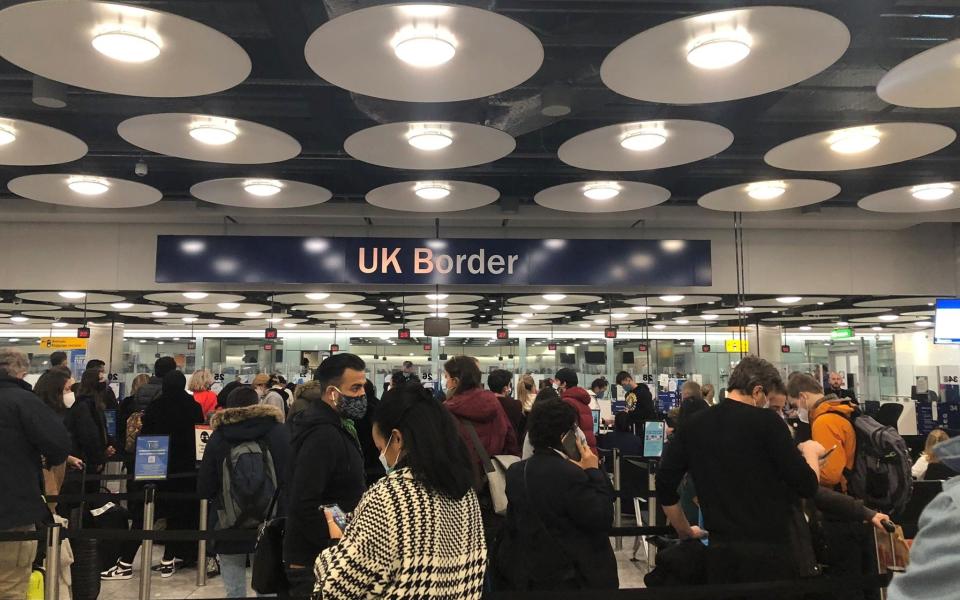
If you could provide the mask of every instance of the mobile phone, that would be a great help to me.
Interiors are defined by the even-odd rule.
[[[824,455],[819,458],[820,462],[822,462],[826,461],[829,456],[839,447],[835,444],[834,446],[827,451]]]
[[[578,461],[581,459],[581,455],[578,444],[579,437],[577,434],[577,430],[570,430],[562,439],[562,445],[564,453],[571,459],[574,461]]]
[[[342,532],[345,528],[347,524],[347,516],[337,504],[331,504],[329,505],[324,505],[321,507],[328,516],[332,518],[334,522],[340,530]]]

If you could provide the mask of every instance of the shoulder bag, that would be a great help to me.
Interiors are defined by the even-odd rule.
[[[477,454],[483,465],[490,494],[493,504],[495,513],[502,516],[506,514],[508,505],[506,490],[506,473],[509,466],[519,461],[519,457],[511,455],[497,455],[491,458],[484,447],[473,424],[468,421],[461,419],[462,424],[468,432]]]
[[[280,495],[282,486],[278,486],[274,494],[266,513],[265,520],[259,527],[252,569],[251,587],[259,594],[276,594],[287,587],[286,576],[283,561],[283,541],[286,517],[270,518],[273,514]]]

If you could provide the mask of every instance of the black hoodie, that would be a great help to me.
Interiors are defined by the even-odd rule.
[[[347,514],[354,510],[365,490],[365,474],[363,457],[358,441],[342,424],[340,415],[324,401],[317,400],[286,422],[291,434],[292,452],[288,482],[288,514],[284,538],[284,559],[286,563],[312,567],[317,555],[330,544],[327,524],[321,505],[336,504]]]
[[[272,456],[278,485],[282,489],[289,462],[290,448],[289,431],[282,425],[283,415],[276,407],[265,405],[253,405],[244,407],[230,408],[212,414],[211,421],[212,433],[205,448],[197,483],[197,490],[200,497],[213,499],[214,510],[218,507],[223,475],[223,467],[234,445],[242,442],[255,440],[260,441],[266,446]],[[237,554],[254,552],[255,542],[216,542],[216,552],[224,554]],[[281,500],[277,515],[284,515],[284,504]]]
[[[204,423],[201,406],[185,391],[185,376],[177,370],[165,375],[162,394],[148,406],[143,415],[141,435],[170,435],[170,444],[168,473],[173,474],[194,471],[196,463],[194,425]],[[188,479],[172,479],[165,482],[167,489],[192,489],[195,483]]]

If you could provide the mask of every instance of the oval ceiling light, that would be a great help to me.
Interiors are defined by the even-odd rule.
[[[286,322],[288,323],[284,323],[284,327],[291,328],[297,327],[297,325],[298,324],[294,323]]]
[[[246,180],[243,185],[243,189],[249,194],[260,197],[269,197],[277,194],[283,189],[283,183],[277,180],[262,179]]]
[[[549,309],[550,307],[549,305],[539,304],[531,304],[533,305],[529,305],[529,308],[535,311],[540,311]]]
[[[749,306],[739,306],[734,308],[734,310],[740,313],[748,313],[753,311],[755,307]]]
[[[686,297],[682,295],[665,295],[658,297],[661,301],[670,303],[679,302],[683,300]]]
[[[875,127],[855,127],[839,130],[833,133],[827,140],[832,151],[842,154],[855,154],[864,152],[878,145],[880,141],[880,133]]]
[[[4,125],[0,125],[0,146],[6,145],[12,143],[17,139],[16,134],[12,127],[9,127]]]
[[[604,201],[612,199],[620,194],[621,188],[616,182],[610,181],[602,181],[589,183],[584,186],[582,191],[583,195],[589,199],[597,201]]]
[[[886,315],[881,315],[877,317],[878,319],[882,321],[889,322],[895,321],[899,319],[899,315],[891,314],[884,314]]]
[[[795,296],[784,296],[776,298],[776,302],[783,304],[793,304],[801,301],[803,297]]]
[[[652,308],[648,306],[633,306],[632,309],[633,310],[637,312],[648,312],[652,310]]]
[[[704,320],[717,320],[720,316],[716,314],[703,314],[699,317]]]
[[[565,299],[567,295],[556,293],[552,293],[550,294],[543,294],[542,296],[545,301],[552,302],[561,301]]]
[[[229,310],[237,309],[240,305],[239,303],[231,302],[222,302],[217,304],[218,307],[222,309]]]
[[[727,68],[744,60],[751,53],[751,37],[745,33],[738,31],[732,31],[700,38],[693,41],[687,52],[687,61],[694,66],[702,69],[713,70]]]
[[[782,196],[786,190],[786,183],[783,181],[764,181],[749,184],[746,188],[747,195],[756,200],[771,200]]]
[[[152,316],[157,317],[166,317],[170,314],[166,311],[155,311],[151,313]]]
[[[304,295],[307,299],[317,301],[323,300],[329,297],[331,295],[328,293],[308,293]]]
[[[182,294],[186,298],[192,300],[200,300],[206,298],[209,294],[205,292],[187,292]]]
[[[130,63],[141,63],[148,62],[158,57],[161,51],[161,46],[156,36],[146,29],[109,26],[96,34],[91,41],[92,46],[100,53],[114,60]]]
[[[356,316],[356,313],[352,312],[342,312],[338,313],[339,316],[346,319],[350,319]]]
[[[329,309],[336,310],[344,307],[346,305],[342,303],[328,303],[323,305]]]
[[[447,33],[435,27],[421,28],[409,27],[395,36],[392,43],[395,55],[402,61],[417,68],[433,68],[444,64],[450,61],[456,53],[456,45]]]
[[[933,322],[929,321],[919,321],[914,323],[914,326],[921,327],[927,327],[932,326],[935,324]]]
[[[626,313],[619,312],[617,313],[612,313],[612,318],[617,319],[625,319],[629,317],[630,316]]]
[[[21,323],[28,322],[29,318],[22,316],[12,316],[11,318],[10,316],[10,321],[17,323]]]
[[[60,321],[59,321],[52,323],[52,327],[59,328],[63,328],[68,326],[68,323]]]
[[[928,201],[935,201],[944,199],[950,196],[954,193],[955,186],[951,183],[935,183],[915,186],[910,189],[911,196],[917,200]]]
[[[86,297],[86,293],[82,292],[68,291],[58,292],[59,296],[66,299],[81,299]]]
[[[133,303],[127,302],[117,302],[110,305],[113,308],[122,310],[125,309],[131,308],[133,305]]]
[[[661,146],[666,142],[667,134],[662,128],[642,128],[629,131],[621,137],[620,143],[621,147],[627,150],[638,152],[649,151]]]
[[[653,325],[653,328],[658,330],[662,330],[666,328],[666,325],[662,324],[657,324]]]
[[[204,144],[217,146],[229,144],[237,139],[239,132],[234,121],[227,119],[207,119],[194,122],[190,125],[189,134],[192,138]]]
[[[879,326],[874,326],[870,328],[873,331],[880,332],[878,331],[883,331],[883,327]]]
[[[221,324],[217,323],[211,323],[207,325],[210,328],[219,328]]]
[[[810,331],[813,329],[809,326],[802,326],[798,328],[801,331]]]
[[[414,193],[419,197],[425,200],[439,200],[448,197],[451,192],[449,185],[439,182],[420,182],[415,185]]]
[[[453,142],[453,137],[450,131],[443,129],[432,129],[416,128],[407,135],[407,141],[409,145],[419,150],[431,152],[443,149],[449,147]]]
[[[181,320],[185,323],[193,323],[199,320],[195,317],[182,317]]]
[[[429,300],[444,300],[448,298],[450,294],[427,294],[425,297]]]
[[[106,179],[97,177],[72,177],[67,180],[67,185],[70,190],[78,194],[90,196],[100,195],[107,192],[110,188],[110,184]]]

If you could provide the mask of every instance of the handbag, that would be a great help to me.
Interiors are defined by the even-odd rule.
[[[461,423],[467,430],[478,456],[483,464],[487,484],[495,513],[502,516],[506,514],[508,506],[508,501],[506,493],[506,472],[509,467],[521,459],[512,455],[497,455],[490,457],[480,440],[476,430],[472,423],[461,419]]]
[[[282,486],[278,486],[267,510],[264,522],[259,526],[252,568],[251,587],[260,594],[273,594],[287,588],[287,583],[283,560],[283,540],[286,522],[286,517],[268,519],[272,515],[280,494]]]

